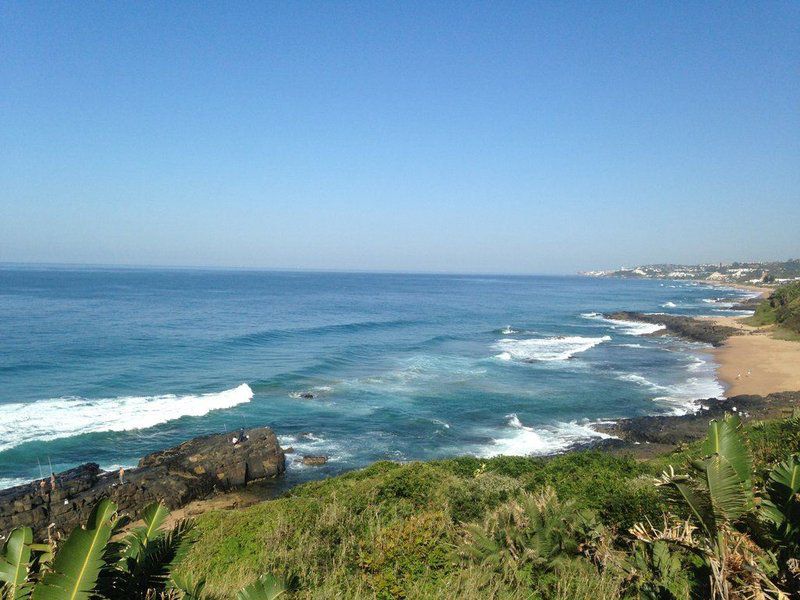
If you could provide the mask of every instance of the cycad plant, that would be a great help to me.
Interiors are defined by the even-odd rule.
[[[467,526],[467,540],[464,546],[464,555],[488,570],[501,574],[505,581],[519,583],[531,570],[549,570],[566,558],[580,555],[583,541],[590,537],[590,532],[596,525],[594,514],[587,510],[578,510],[572,501],[560,502],[554,490],[548,487],[535,494],[524,494],[518,499],[501,506],[480,525]]]

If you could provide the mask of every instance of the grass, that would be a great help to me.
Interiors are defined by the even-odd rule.
[[[198,517],[194,546],[179,567],[179,573],[206,580],[206,590],[220,598],[234,597],[236,591],[265,572],[299,577],[299,598],[620,598],[625,575],[621,570],[605,570],[579,556],[533,578],[532,587],[521,590],[486,575],[483,570],[465,562],[461,551],[468,523],[478,523],[498,507],[525,493],[552,487],[562,501],[574,501],[577,508],[593,510],[605,527],[624,534],[634,523],[647,520],[657,523],[668,506],[652,479],[670,463],[681,469],[685,462],[700,455],[699,444],[691,444],[679,452],[645,461],[594,451],[572,453],[551,458],[501,457],[485,460],[468,457],[402,464],[382,462],[336,477],[297,486],[284,497],[241,510],[211,512]],[[757,477],[762,479],[768,466],[800,450],[800,419],[787,419],[749,427],[747,433],[755,460]]]
[[[746,324],[758,327],[776,325],[776,336],[780,339],[789,339],[796,340],[800,339],[800,281],[779,287],[773,291],[770,296],[758,305],[753,316],[742,320]]]

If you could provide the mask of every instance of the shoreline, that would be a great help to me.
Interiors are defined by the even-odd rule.
[[[745,284],[730,282],[723,282],[712,280],[705,279],[701,280],[696,280],[711,285],[724,288],[728,288],[759,293],[759,298],[766,298],[775,288],[773,287],[761,286],[753,284]]]
[[[628,453],[640,460],[670,453],[685,444],[702,438],[706,433],[709,420],[722,417],[726,412],[738,412],[745,420],[774,419],[800,407],[800,343],[772,338],[772,327],[752,327],[741,322],[741,317],[725,316],[690,317],[670,315],[619,312],[604,317],[663,323],[665,328],[650,335],[672,335],[715,345],[706,351],[714,358],[716,378],[724,387],[724,395],[717,398],[695,398],[696,410],[688,414],[663,416],[653,415],[624,418],[592,426],[595,431],[612,437],[580,443],[544,458],[590,449],[619,453]],[[233,489],[236,485],[200,485],[196,491],[188,490],[173,502],[173,518],[192,517],[211,510],[243,508],[281,495],[295,486],[282,479],[263,485]],[[1,491],[7,502],[31,483]],[[153,455],[172,456],[176,449],[196,444],[202,437],[185,442],[175,449],[158,452]],[[151,485],[157,490],[164,486],[163,474],[154,475]],[[102,482],[114,474],[99,472],[92,476]],[[747,286],[749,290],[767,294],[770,289]],[[140,468],[148,466],[147,457],[140,462]],[[132,469],[127,478],[133,477],[137,469]],[[0,516],[5,512],[0,501]],[[209,464],[208,468],[212,473],[216,468]],[[733,287],[729,284],[717,284],[723,287]]]
[[[728,337],[720,346],[710,350],[717,364],[717,377],[723,385],[728,395],[754,394],[763,395],[778,392],[800,390],[800,342],[772,338],[773,327],[755,327],[744,324],[736,317],[705,317],[714,324],[736,329],[737,333]]]

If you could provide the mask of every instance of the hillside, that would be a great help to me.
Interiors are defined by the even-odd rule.
[[[200,516],[194,533],[196,542],[177,572],[188,580],[206,579],[206,593],[225,599],[265,571],[297,582],[296,598],[503,598],[605,599],[628,598],[711,598],[706,562],[677,547],[642,542],[645,532],[629,533],[636,523],[665,524],[662,516],[668,511],[676,518],[690,518],[686,503],[674,504],[653,479],[672,463],[678,473],[686,472],[689,460],[702,457],[708,451],[698,442],[672,454],[642,461],[601,451],[578,452],[552,458],[500,457],[488,460],[466,458],[404,464],[381,462],[356,472],[299,486],[285,497],[236,511],[216,511]],[[755,468],[752,484],[763,487],[768,467],[800,450],[800,422],[797,418],[750,426],[746,433]],[[773,561],[754,545],[745,560]],[[749,578],[753,574],[745,571],[727,576]]]
[[[781,286],[771,293],[769,297],[758,305],[754,315],[745,321],[747,324],[757,326],[774,325],[794,334],[800,334],[800,281]]]
[[[784,261],[750,262],[716,263],[692,265],[676,264],[653,264],[622,268],[614,270],[590,271],[581,274],[598,277],[650,278],[655,279],[679,279],[711,281],[722,283],[751,284],[755,285],[781,283],[800,279],[800,259],[791,259]]]

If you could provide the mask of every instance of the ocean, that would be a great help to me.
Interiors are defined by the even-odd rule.
[[[0,267],[0,489],[91,460],[108,469],[134,465],[145,454],[202,434],[268,424],[296,454],[288,456],[288,483],[333,474],[378,460],[416,460],[458,455],[553,454],[601,436],[591,428],[598,421],[649,414],[678,414],[693,410],[695,399],[724,395],[706,347],[669,337],[647,337],[654,326],[604,320],[600,313],[622,310],[692,315],[736,314],[729,307],[748,293],[693,282],[537,276],[493,276],[26,267]],[[303,454],[326,455],[331,460],[320,468],[298,464]]]

